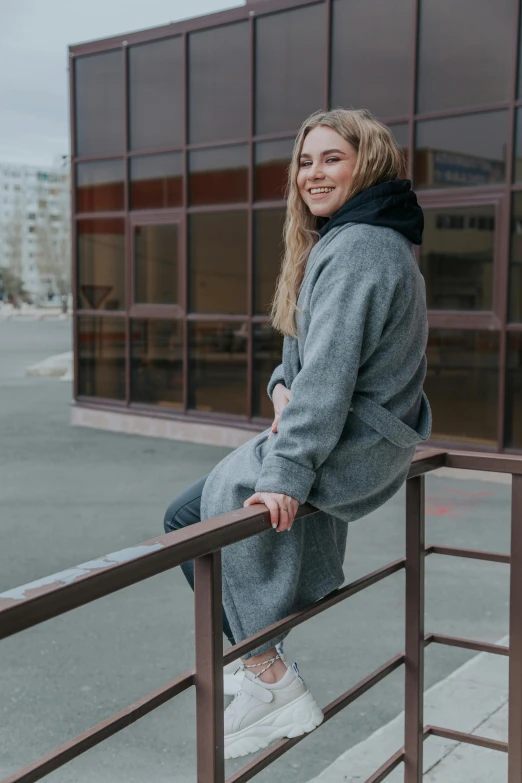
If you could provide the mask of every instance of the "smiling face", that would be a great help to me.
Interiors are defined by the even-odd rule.
[[[330,217],[348,200],[354,171],[357,161],[357,153],[354,147],[335,131],[328,126],[317,126],[307,134],[302,147],[297,178],[297,184],[301,197],[314,216]]]

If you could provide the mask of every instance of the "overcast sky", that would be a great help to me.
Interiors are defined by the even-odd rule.
[[[67,45],[74,44],[168,23],[246,4],[241,0],[0,0],[0,162],[10,162],[44,166],[52,165],[57,156],[69,153]]]

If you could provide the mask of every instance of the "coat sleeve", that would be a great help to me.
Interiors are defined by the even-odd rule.
[[[267,393],[271,401],[275,386],[279,383],[285,385],[285,381],[283,371],[283,363],[277,366],[273,372],[267,387]]]
[[[360,365],[367,360],[377,346],[388,316],[398,279],[385,264],[375,265],[369,262],[363,243],[357,241],[348,254],[331,252],[316,279],[310,301],[310,322],[304,345],[302,367],[292,383],[292,398],[282,411],[273,447],[264,459],[255,490],[287,494],[303,503],[307,498],[319,468],[339,441],[348,415]]]

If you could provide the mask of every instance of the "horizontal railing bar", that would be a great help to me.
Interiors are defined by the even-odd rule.
[[[455,452],[446,452],[446,467],[458,469],[463,469],[514,474],[522,474],[522,461],[521,456],[501,454],[491,454],[468,452]]]
[[[503,656],[509,656],[509,647],[492,643],[484,642],[438,634],[431,633],[426,635],[425,640],[425,647],[433,643],[454,647],[473,650],[490,654],[495,654]]]
[[[306,608],[292,614],[245,640],[228,649],[224,655],[224,663],[226,664],[240,657],[281,633],[291,629],[333,606],[390,576],[405,568],[405,558],[401,558],[343,587],[338,589]]]
[[[511,559],[509,554],[490,552],[484,551],[435,545],[431,545],[425,548],[425,555],[435,554],[458,557],[509,564]]]
[[[446,466],[446,458],[447,452],[444,450],[434,449],[432,450],[426,450],[418,452],[414,455],[407,478],[410,479],[418,476]]]
[[[364,783],[382,783],[404,760],[405,754],[403,749],[398,751],[386,762],[369,778]]]
[[[491,739],[477,735],[473,735],[436,726],[429,725],[425,729],[425,738],[431,735],[443,738],[490,749],[507,753],[508,751],[508,743],[502,741]]]
[[[343,709],[348,706],[398,668],[404,664],[405,656],[401,653],[391,659],[370,675],[347,691],[324,708],[324,720],[321,726]],[[308,735],[304,734],[298,737],[290,739],[283,739],[265,751],[253,761],[228,778],[226,783],[245,783],[293,747]]]
[[[5,779],[0,783],[32,783],[41,779],[82,754],[120,731],[194,685],[195,679],[195,670],[190,670],[135,702],[128,707],[91,728]]]

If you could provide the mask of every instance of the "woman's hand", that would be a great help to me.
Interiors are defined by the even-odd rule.
[[[280,416],[283,409],[288,403],[290,401],[292,394],[291,390],[286,388],[283,384],[277,384],[274,389],[272,395],[272,400],[274,405],[275,417],[271,429],[273,430],[268,437],[269,439],[273,433],[277,432]]]
[[[294,521],[299,505],[299,501],[288,495],[270,492],[257,492],[244,502],[244,507],[255,504],[263,504],[267,506],[270,512],[270,517],[272,526],[277,532],[288,531],[290,530]]]

